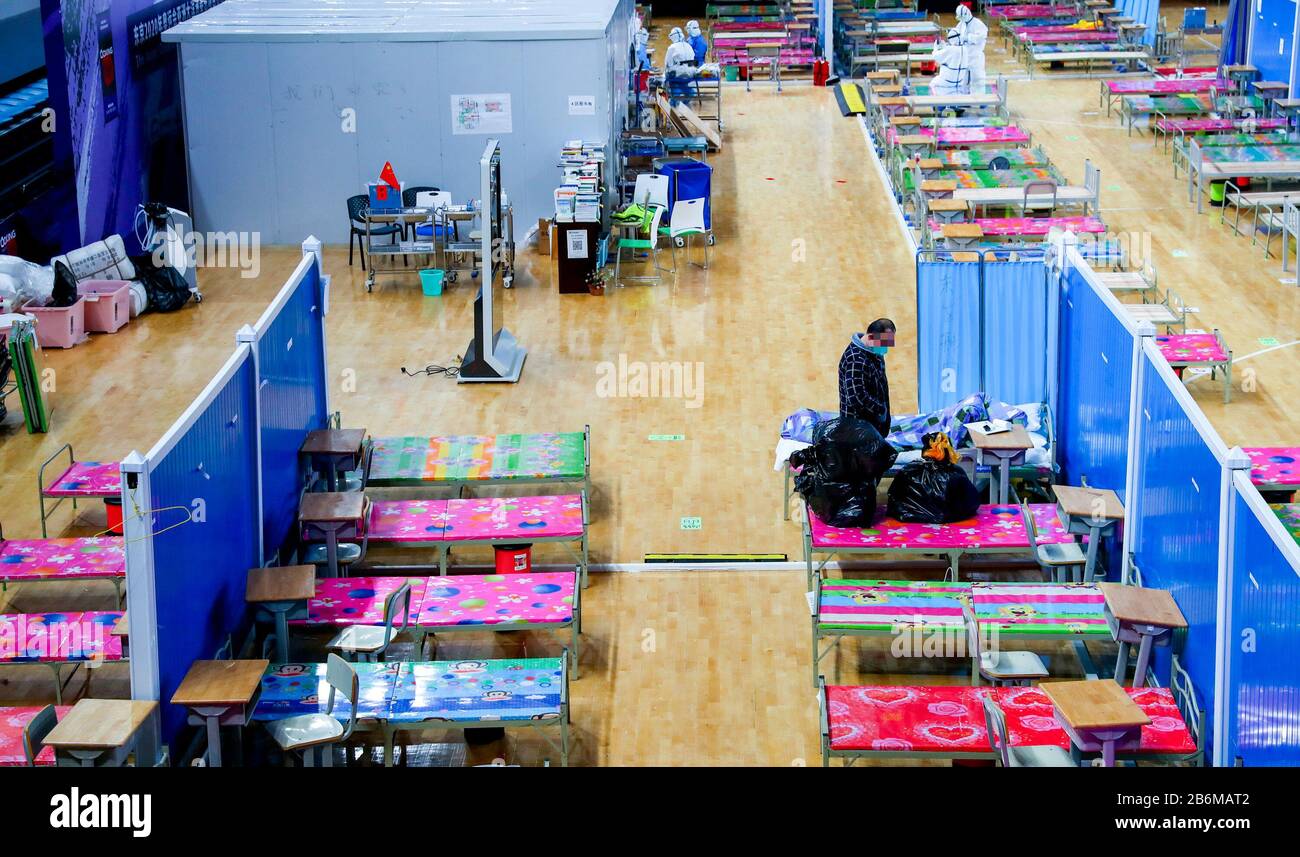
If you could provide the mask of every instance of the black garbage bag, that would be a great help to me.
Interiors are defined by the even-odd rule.
[[[821,423],[814,429],[812,446],[791,454],[790,463],[798,471],[793,484],[820,520],[834,527],[866,527],[871,525],[876,509],[876,493],[880,479],[893,464],[898,452],[868,422],[852,417],[842,417]]]
[[[148,296],[148,310],[160,312],[170,312],[180,309],[191,297],[190,289],[183,276],[179,272],[167,265],[157,265],[152,255],[144,255],[130,259],[136,268],[138,281],[144,286]]]
[[[976,514],[980,499],[976,488],[964,471],[957,465],[949,462],[923,459],[905,466],[894,478],[888,494],[887,512],[890,517],[903,522],[933,524],[951,523],[971,518]]]
[[[57,307],[69,307],[76,303],[78,296],[76,277],[66,264],[57,260],[54,264],[54,281],[50,306]]]

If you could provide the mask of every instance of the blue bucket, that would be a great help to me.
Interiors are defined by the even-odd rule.
[[[421,269],[419,273],[423,294],[426,296],[441,296],[443,289],[443,283],[445,275],[445,271],[441,269]]]

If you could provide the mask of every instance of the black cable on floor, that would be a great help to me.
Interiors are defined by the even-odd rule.
[[[460,364],[463,358],[458,355],[455,359],[455,364],[451,366],[442,366],[435,364],[429,364],[422,369],[411,371],[403,366],[400,371],[405,376],[413,378],[424,376],[443,376],[447,378],[457,378],[460,374]]]

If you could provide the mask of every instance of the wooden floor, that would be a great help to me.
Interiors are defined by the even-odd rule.
[[[647,552],[777,552],[800,558],[798,527],[780,519],[780,478],[772,470],[772,452],[783,417],[800,407],[836,407],[836,363],[851,333],[879,315],[896,319],[899,345],[889,358],[894,411],[915,410],[914,272],[891,205],[870,162],[859,122],[841,117],[830,91],[791,85],[782,96],[757,85],[752,95],[733,85],[725,90],[726,150],[713,158],[716,246],[709,271],[684,264],[662,284],[610,288],[604,297],[559,297],[550,285],[550,258],[526,250],[515,289],[505,293],[503,318],[529,352],[522,382],[513,386],[460,386],[441,378],[403,376],[400,369],[455,362],[470,338],[473,288],[461,282],[439,298],[423,298],[415,282],[385,282],[371,295],[343,247],[326,249],[326,269],[334,278],[329,321],[332,399],[347,424],[379,434],[573,430],[590,423],[593,437],[592,558],[597,563],[639,563]],[[584,677],[574,685],[575,763],[604,765],[817,764],[817,709],[810,681],[808,617],[801,572],[671,572],[595,575],[585,605]],[[1161,279],[1199,309],[1192,327],[1221,328],[1240,361],[1232,405],[1222,406],[1218,385],[1199,379],[1188,387],[1229,444],[1294,442],[1300,434],[1294,403],[1300,402],[1300,292],[1249,245],[1187,205],[1165,159],[1144,136],[1126,137],[1116,120],[1096,114],[1096,81],[1013,82],[1010,103],[1069,177],[1080,179],[1085,157],[1101,166],[1104,216],[1113,229],[1149,231]],[[221,269],[202,272],[207,301],[172,315],[151,315],[72,350],[44,355],[56,374],[54,431],[28,437],[12,412],[0,430],[0,520],[13,538],[39,536],[35,481],[38,463],[68,441],[82,458],[114,458],[150,447],[229,355],[237,327],[254,321],[297,261],[297,248],[266,248],[255,281]],[[704,385],[699,399],[601,397],[602,365],[621,361],[702,365]],[[848,643],[824,665],[843,682],[962,682],[961,663],[905,664],[916,676],[880,674],[896,668],[871,646]],[[4,611],[110,607],[109,587],[12,587],[0,596]],[[51,698],[42,667],[0,671],[0,702]],[[86,509],[80,520],[61,509],[51,533],[88,533],[103,525],[103,509]],[[109,666],[94,676],[96,695],[126,693],[125,669]],[[551,641],[520,636],[490,641],[500,650],[554,651]],[[504,750],[526,764],[548,753],[533,739]],[[1292,346],[1259,354],[1267,336]],[[1239,389],[1247,369],[1255,370],[1255,392]],[[683,531],[685,516],[701,517],[702,530]],[[1069,675],[1069,658],[1061,658],[1053,673]],[[684,434],[684,441],[650,441],[663,434]]]

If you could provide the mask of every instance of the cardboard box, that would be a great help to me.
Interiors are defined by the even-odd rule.
[[[552,222],[548,219],[539,219],[538,225],[537,246],[539,253],[546,255],[552,255]]]

